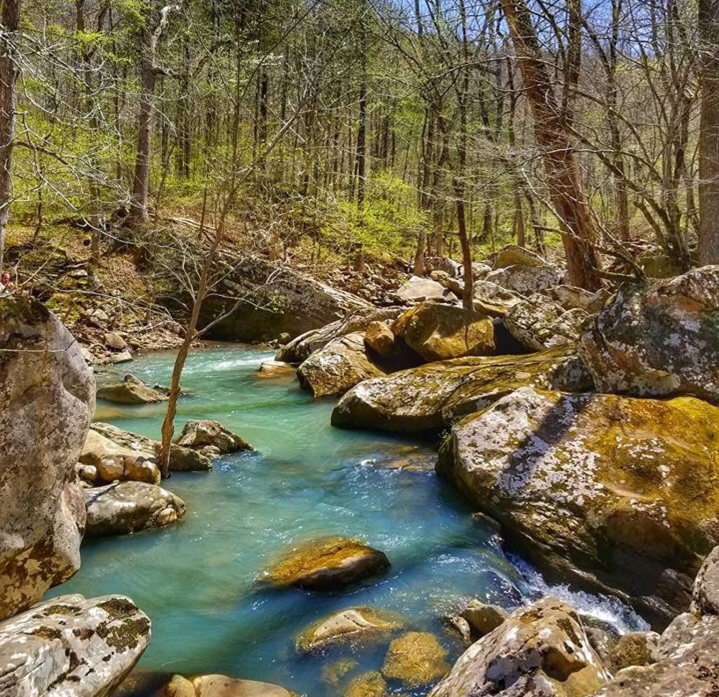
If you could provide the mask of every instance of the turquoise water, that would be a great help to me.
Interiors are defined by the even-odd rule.
[[[352,674],[381,667],[386,645],[370,650],[347,647],[308,657],[295,654],[294,639],[303,628],[331,612],[362,604],[399,612],[411,627],[434,632],[455,659],[462,649],[440,618],[472,596],[510,608],[548,591],[536,574],[506,557],[489,529],[472,519],[470,509],[432,472],[435,454],[428,445],[380,434],[345,431],[330,428],[331,402],[313,402],[290,378],[257,378],[257,367],[272,354],[243,348],[198,351],[189,358],[182,384],[192,395],[181,399],[177,426],[192,418],[217,419],[254,445],[257,453],[225,456],[210,473],[175,473],[164,486],[182,497],[189,507],[185,521],[171,528],[136,535],[85,541],[82,551],[83,568],[70,582],[55,590],[55,594],[77,592],[89,596],[117,593],[129,595],[153,620],[153,640],[140,665],[142,669],[183,673],[216,673],[277,683],[312,697],[335,697],[338,688],[323,679],[323,670],[340,658],[353,658],[359,664]],[[360,538],[386,553],[392,565],[388,574],[339,594],[321,595],[295,590],[275,591],[259,588],[254,580],[282,551],[307,538],[338,534]],[[98,418],[140,433],[157,438],[164,406],[120,407],[99,403]],[[619,605],[576,594],[571,599],[586,610],[625,627],[636,627],[640,621]],[[134,361],[131,372],[151,384],[168,382],[173,359],[171,354],[157,354]],[[411,691],[395,683],[391,689],[406,695],[425,695],[430,688]]]

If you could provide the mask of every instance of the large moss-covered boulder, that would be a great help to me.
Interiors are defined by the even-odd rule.
[[[645,286],[635,285],[623,288],[582,336],[579,349],[587,366],[594,376],[597,388],[605,392],[620,392],[638,395],[663,395],[690,394],[712,400],[719,400],[719,274],[719,266],[705,266],[668,281],[656,281]]]
[[[574,392],[590,389],[593,384],[584,366],[575,355],[561,348],[530,355],[491,357],[469,357],[434,363],[399,372],[387,377],[364,381],[351,390],[342,398],[332,414],[332,424],[339,427],[375,429],[404,432],[415,432],[444,428],[460,417],[483,408],[520,387],[528,385]]]
[[[405,634],[395,639],[390,643],[382,668],[382,673],[385,678],[399,681],[408,687],[415,688],[430,684],[447,674],[451,668],[446,660],[448,653],[434,634],[426,632],[419,632],[413,631]]]
[[[343,588],[356,582],[383,572],[389,567],[389,562],[385,554],[359,541],[346,538],[327,538],[308,542],[293,550],[280,561],[258,578],[260,582],[277,588],[293,586],[309,590],[335,590]]]
[[[11,616],[38,601],[48,588],[69,579],[80,566],[79,550],[85,518],[82,494],[76,480],[75,469],[94,408],[95,381],[74,338],[56,317],[38,302],[22,298],[0,298],[0,483],[0,619]]]
[[[451,671],[430,694],[430,697],[475,697],[494,695],[502,697],[586,697],[593,694],[610,676],[590,644],[581,622],[573,609],[554,598],[547,598],[528,607],[520,608],[496,629],[472,645],[457,661]]]
[[[298,374],[301,387],[317,398],[329,396],[341,395],[361,381],[375,377],[384,376],[385,373],[370,360],[365,350],[364,333],[356,332],[331,341],[321,349],[315,352],[299,366]]]
[[[394,334],[404,340],[408,346],[427,361],[436,361],[468,356],[492,355],[495,351],[493,322],[489,317],[483,314],[474,312],[467,314],[461,307],[436,303],[426,302],[420,304],[404,313],[395,321],[392,327]]]
[[[137,608],[131,600],[122,596],[108,596],[90,599],[77,595],[56,597],[0,624],[0,694],[10,697],[107,697],[136,664],[149,644],[151,626],[149,618]]]
[[[456,425],[441,452],[437,470],[450,478],[482,511],[501,523],[506,536],[537,564],[550,573],[621,596],[660,625],[689,606],[692,579],[704,557],[719,541],[719,408],[689,396],[665,402],[597,394],[572,395],[540,391],[527,387],[506,396],[484,411],[471,415]]]

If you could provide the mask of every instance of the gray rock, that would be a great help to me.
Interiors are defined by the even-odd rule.
[[[523,296],[505,288],[495,283],[485,280],[475,281],[473,288],[473,302],[475,310],[486,314],[493,317],[504,317],[512,307],[523,299]]]
[[[584,289],[573,286],[565,285],[558,285],[547,289],[544,293],[550,299],[562,306],[565,310],[580,309],[592,314],[599,312],[604,306],[609,296],[607,289],[601,289],[593,293]]]
[[[127,481],[96,488],[84,490],[87,515],[86,535],[90,536],[113,535],[131,533],[169,525],[176,522],[186,514],[185,504],[180,498],[156,485],[139,482]]]
[[[583,324],[588,315],[585,311],[579,309],[565,310],[559,305],[552,302],[542,295],[534,294],[528,298],[514,305],[503,319],[504,324],[512,335],[521,345],[530,350],[540,350],[562,346],[573,346],[579,338]]]
[[[130,362],[134,360],[132,355],[129,350],[125,350],[118,353],[110,355],[110,363],[114,364],[118,364]]]
[[[94,378],[83,357],[80,346],[56,316],[39,303],[25,298],[1,298],[0,306],[0,403],[0,531],[0,620],[13,615],[39,600],[48,588],[66,580],[76,572],[80,564],[79,548],[85,521],[82,493],[75,476],[75,469],[94,408]]]
[[[177,445],[193,449],[201,449],[207,447],[215,448],[221,454],[233,453],[238,451],[253,450],[251,445],[216,421],[212,420],[194,420],[186,423],[176,441]]]
[[[719,547],[715,547],[705,560],[695,580],[693,591],[693,599],[692,608],[694,612],[701,614],[719,615]]]
[[[540,255],[533,251],[515,244],[509,244],[497,252],[490,258],[494,269],[501,269],[517,265],[531,267],[544,267],[548,265],[547,261]]]
[[[156,403],[168,400],[167,396],[143,383],[141,380],[131,375],[126,375],[122,382],[116,382],[103,385],[97,388],[97,398],[116,403],[125,404],[141,404]]]
[[[525,296],[544,291],[548,288],[559,284],[561,277],[561,271],[555,267],[547,265],[541,266],[514,265],[494,270],[485,277],[485,282],[491,282],[511,291]]]
[[[148,645],[151,626],[149,618],[126,597],[114,595],[86,600],[77,594],[54,598],[0,624],[0,693],[6,697],[107,697],[136,664]]]
[[[450,291],[441,284],[428,278],[412,276],[396,291],[396,295],[400,301],[412,303],[428,300],[441,300],[454,301],[458,298]]]
[[[119,333],[115,332],[107,332],[105,336],[105,344],[110,348],[118,351],[122,351],[127,349],[127,343],[123,337]]]

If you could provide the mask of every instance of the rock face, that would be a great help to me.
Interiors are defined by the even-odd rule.
[[[382,673],[386,678],[398,680],[410,687],[418,687],[429,684],[447,674],[451,666],[446,662],[447,652],[433,634],[424,632],[409,632],[391,641],[382,669]]]
[[[661,395],[690,394],[714,401],[719,400],[719,343],[716,330],[719,319],[719,266],[706,266],[689,272],[672,280],[655,282],[645,288],[637,286],[622,289],[611,304],[599,314],[591,328],[582,336],[579,348],[585,363],[594,376],[598,390],[606,392],[622,392],[638,395]]]
[[[540,266],[513,265],[494,270],[487,275],[484,280],[498,285],[506,289],[525,296],[541,292],[559,283],[561,278],[561,272],[555,267],[547,265]]]
[[[384,372],[369,360],[365,351],[363,332],[356,332],[331,341],[321,349],[313,353],[298,369],[298,377],[302,388],[310,392],[316,398],[343,394],[361,381],[371,378],[383,376]]]
[[[86,532],[88,536],[116,535],[136,532],[169,525],[181,519],[186,513],[185,504],[180,498],[158,486],[146,483],[129,481],[86,490],[85,495],[87,518],[87,527]]]
[[[288,587],[293,586],[309,590],[335,590],[383,572],[389,567],[389,561],[383,553],[358,541],[344,538],[331,538],[308,543],[290,553],[283,560],[261,576],[258,580],[274,587]]]
[[[91,430],[109,439],[119,446],[128,448],[134,451],[141,451],[158,455],[160,447],[160,442],[119,428],[111,424],[96,422],[91,425]],[[172,444],[170,452],[170,471],[206,471],[212,469],[212,460],[202,453],[191,448],[184,447],[177,444]]]
[[[404,313],[396,320],[392,328],[393,333],[404,340],[406,344],[427,361],[436,361],[469,356],[493,355],[495,349],[493,324],[491,318],[479,313],[473,313],[469,318],[461,307],[427,302],[420,304]]]
[[[117,382],[98,387],[97,392],[97,398],[116,403],[132,405],[139,404],[157,403],[168,400],[167,396],[143,383],[143,382],[131,375],[126,375],[122,382]]]
[[[455,295],[441,284],[428,278],[413,276],[397,290],[396,295],[400,301],[411,303],[415,303],[430,300],[443,300],[453,301],[457,299]]]
[[[577,357],[560,348],[531,355],[491,357],[470,357],[434,363],[396,373],[388,377],[364,381],[348,392],[339,403],[332,414],[332,425],[342,427],[376,429],[392,431],[413,432],[443,428],[458,418],[489,405],[498,399],[525,385],[576,392],[590,389],[592,385],[590,377]]]
[[[528,557],[551,574],[573,578],[585,585],[621,596],[660,626],[689,605],[691,580],[701,560],[719,540],[719,492],[714,484],[719,473],[719,448],[716,437],[719,409],[690,396],[669,401],[643,400],[600,394],[568,395],[523,388],[457,424],[440,454],[438,470],[448,476],[485,513],[502,524],[506,537],[524,550]]]
[[[209,448],[220,454],[224,454],[253,449],[248,443],[215,420],[194,420],[186,423],[176,441],[179,446],[202,450]]]
[[[94,467],[100,479],[107,482],[131,480],[145,482],[153,484],[159,484],[161,476],[154,455],[117,445],[111,440],[91,429],[89,431],[79,458],[80,463]]]
[[[326,325],[344,317],[349,312],[370,309],[367,302],[350,293],[331,287],[286,266],[280,267],[259,257],[247,257],[240,261],[225,259],[228,273],[217,292],[207,299],[203,305],[200,323],[204,325],[224,315],[231,310],[231,314],[215,325],[210,334],[210,338],[244,342],[273,340],[286,333],[293,337]],[[284,357],[278,359],[294,362]],[[238,297],[243,300],[237,304]]]
[[[565,310],[542,295],[536,294],[514,305],[505,316],[503,321],[508,330],[521,345],[530,350],[540,350],[560,346],[575,345],[580,335],[582,326],[587,317],[587,313],[580,309]]]
[[[0,304],[0,387],[0,531],[0,620],[28,607],[41,598],[47,589],[71,577],[80,566],[79,548],[85,521],[81,490],[76,482],[75,468],[94,408],[94,379],[73,337],[54,315],[38,303],[22,298],[1,298]]]
[[[430,693],[430,697],[481,697],[488,694],[507,697],[584,697],[593,694],[609,676],[590,644],[581,623],[573,610],[556,599],[548,598],[528,607],[517,610],[503,624],[470,647],[458,660],[447,677]]]
[[[54,697],[107,697],[133,667],[146,649],[150,638],[150,620],[128,599],[122,596],[109,596],[87,600],[77,594],[55,598],[38,605],[30,610],[0,624],[0,694],[12,697],[46,695]]]

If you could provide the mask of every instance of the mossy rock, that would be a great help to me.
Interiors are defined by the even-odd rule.
[[[433,634],[425,632],[409,632],[391,641],[382,669],[382,675],[386,678],[399,681],[410,687],[419,687],[430,684],[438,680],[448,673],[451,667],[447,660],[448,652]]]

